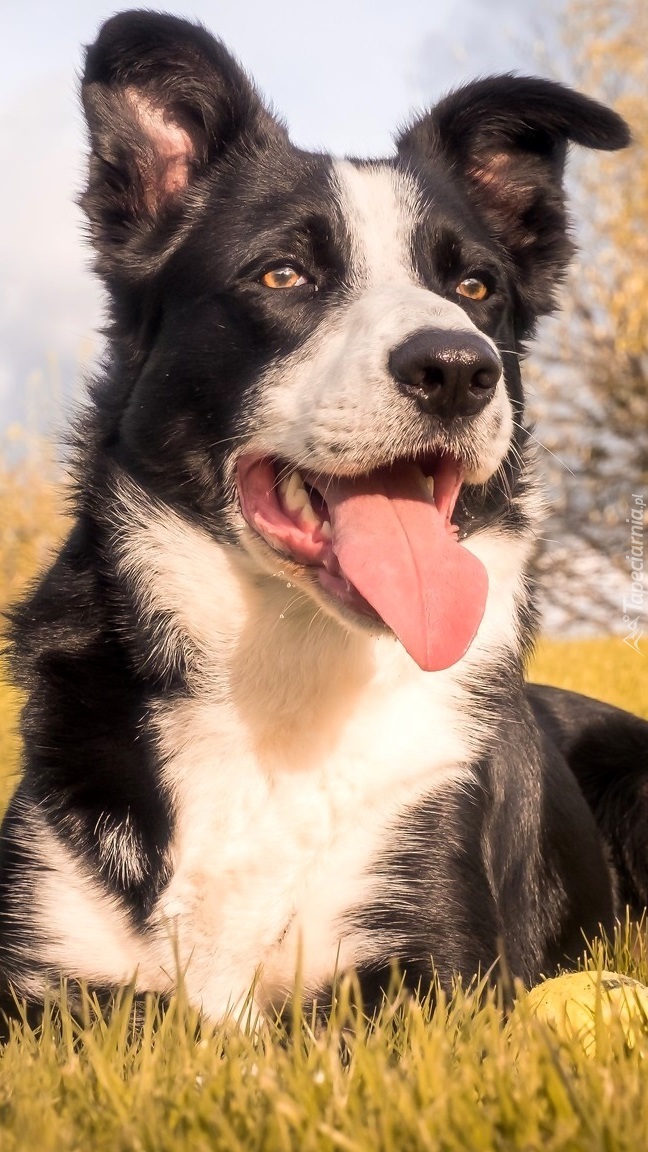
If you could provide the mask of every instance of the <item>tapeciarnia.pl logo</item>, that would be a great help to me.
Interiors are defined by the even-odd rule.
[[[627,630],[624,640],[626,644],[642,655],[641,641],[644,635],[642,620],[646,595],[644,557],[644,539],[646,502],[643,495],[632,493],[630,515],[626,521],[630,526],[629,552],[625,555],[630,567],[631,593],[623,599],[623,622]]]

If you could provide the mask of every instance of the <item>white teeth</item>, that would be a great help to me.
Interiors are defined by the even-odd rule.
[[[279,485],[279,490],[286,508],[289,512],[298,517],[304,525],[311,527],[319,525],[322,530],[320,519],[313,509],[301,477],[297,471],[293,471],[288,478],[282,479]],[[329,536],[323,534],[326,539],[330,538],[331,526],[327,521]]]
[[[332,528],[330,522],[327,520],[321,523],[320,528],[320,534],[324,540],[332,540]]]
[[[425,481],[429,492],[431,497],[434,498],[434,489],[435,485],[433,476],[428,476],[430,477],[425,477]]]
[[[309,501],[302,508],[300,513],[302,521],[311,526],[319,524],[319,519],[313,509]]]
[[[305,506],[310,504],[308,496],[304,487],[303,482],[299,473],[295,471],[287,478],[282,479],[279,485],[279,489],[288,510],[293,513],[300,513]]]

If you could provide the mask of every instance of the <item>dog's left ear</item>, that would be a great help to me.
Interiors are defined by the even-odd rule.
[[[608,107],[549,79],[502,76],[483,79],[453,92],[399,137],[398,153],[413,166],[443,156],[492,233],[510,253],[523,285],[529,328],[534,318],[552,309],[554,289],[563,276],[573,251],[568,232],[563,182],[567,145],[571,142],[593,149],[616,150],[630,144],[630,134],[625,121]]]

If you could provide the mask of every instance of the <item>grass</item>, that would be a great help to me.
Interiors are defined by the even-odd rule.
[[[495,993],[482,1002],[460,990],[433,1013],[427,1004],[395,997],[372,1028],[351,1008],[348,982],[342,984],[333,1020],[324,1030],[301,1018],[292,1035],[270,1021],[251,1030],[228,1023],[209,1033],[199,1030],[196,1017],[178,997],[162,1018],[152,998],[138,1027],[134,1028],[128,992],[107,1021],[87,1004],[87,1021],[75,1027],[66,1011],[37,1035],[27,1028],[15,1029],[0,1064],[0,1145],[4,1152],[29,1148],[43,1152],[127,1152],[275,1150],[371,1152],[408,1150],[558,1152],[640,1152],[648,1129],[648,1028],[640,1029],[631,1047],[618,1021],[603,1026],[597,1017],[595,1052],[588,1056],[577,1035],[555,1033],[526,1010],[522,996],[516,1027],[504,1024]],[[648,981],[645,939],[625,928],[608,953],[600,948],[589,964],[624,970]]]
[[[460,988],[432,1014],[429,1004],[403,1000],[397,991],[379,1020],[369,1028],[353,1004],[351,980],[342,984],[333,1018],[326,1029],[300,1018],[290,1036],[281,1025],[266,1020],[251,1028],[230,1021],[211,1031],[203,1030],[180,992],[163,1015],[152,997],[135,1025],[128,989],[108,1015],[86,998],[84,1020],[76,1024],[64,1004],[46,1015],[42,1030],[15,1027],[0,1059],[0,1149],[4,1152],[205,1152],[257,1150],[265,1152],[416,1152],[420,1150],[504,1152],[637,1152],[648,1145],[648,1022],[644,1019],[631,1046],[617,1017],[605,1026],[597,1013],[595,1052],[588,1055],[577,1035],[553,1033],[526,1009],[522,991],[515,1032],[505,1023],[494,993],[481,1000]],[[599,696],[648,716],[648,688],[644,658],[614,639],[541,644],[531,670],[531,677]],[[46,516],[47,531],[29,532],[34,511],[58,510],[48,480],[40,490],[34,475],[30,510],[16,505],[20,492],[0,470],[0,485],[16,513],[0,542],[0,607],[26,580],[64,523]],[[611,968],[648,983],[648,940],[645,930],[625,924],[611,944],[596,944],[582,962],[593,969]],[[17,777],[20,747],[16,727],[19,698],[3,677],[0,665],[0,807],[7,801]]]

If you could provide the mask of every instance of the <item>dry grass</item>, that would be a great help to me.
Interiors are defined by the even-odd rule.
[[[515,1027],[506,1025],[495,994],[482,1000],[459,989],[432,1012],[429,1004],[395,995],[371,1027],[351,1003],[352,980],[344,980],[330,1024],[325,1029],[300,1016],[292,1033],[270,1020],[250,1029],[233,1021],[203,1029],[179,992],[163,1017],[151,997],[143,1021],[134,1027],[127,991],[109,1017],[93,1009],[88,999],[85,1022],[77,1025],[65,1008],[37,1034],[17,1027],[0,1062],[0,1115],[2,1152],[298,1152],[600,1152],[641,1152],[648,1130],[648,1021],[636,1015],[631,1044],[614,1009],[606,1022],[594,1006],[595,1046],[587,1052],[578,1032],[566,1025],[556,1033],[534,1016],[521,990]],[[586,962],[595,972],[607,967],[647,981],[645,935],[623,928],[611,948],[596,948]]]
[[[646,654],[639,654],[617,637],[606,637],[594,639],[561,641],[546,639],[541,641],[529,671],[529,679],[580,692],[600,699],[648,718],[648,641],[646,641]]]

